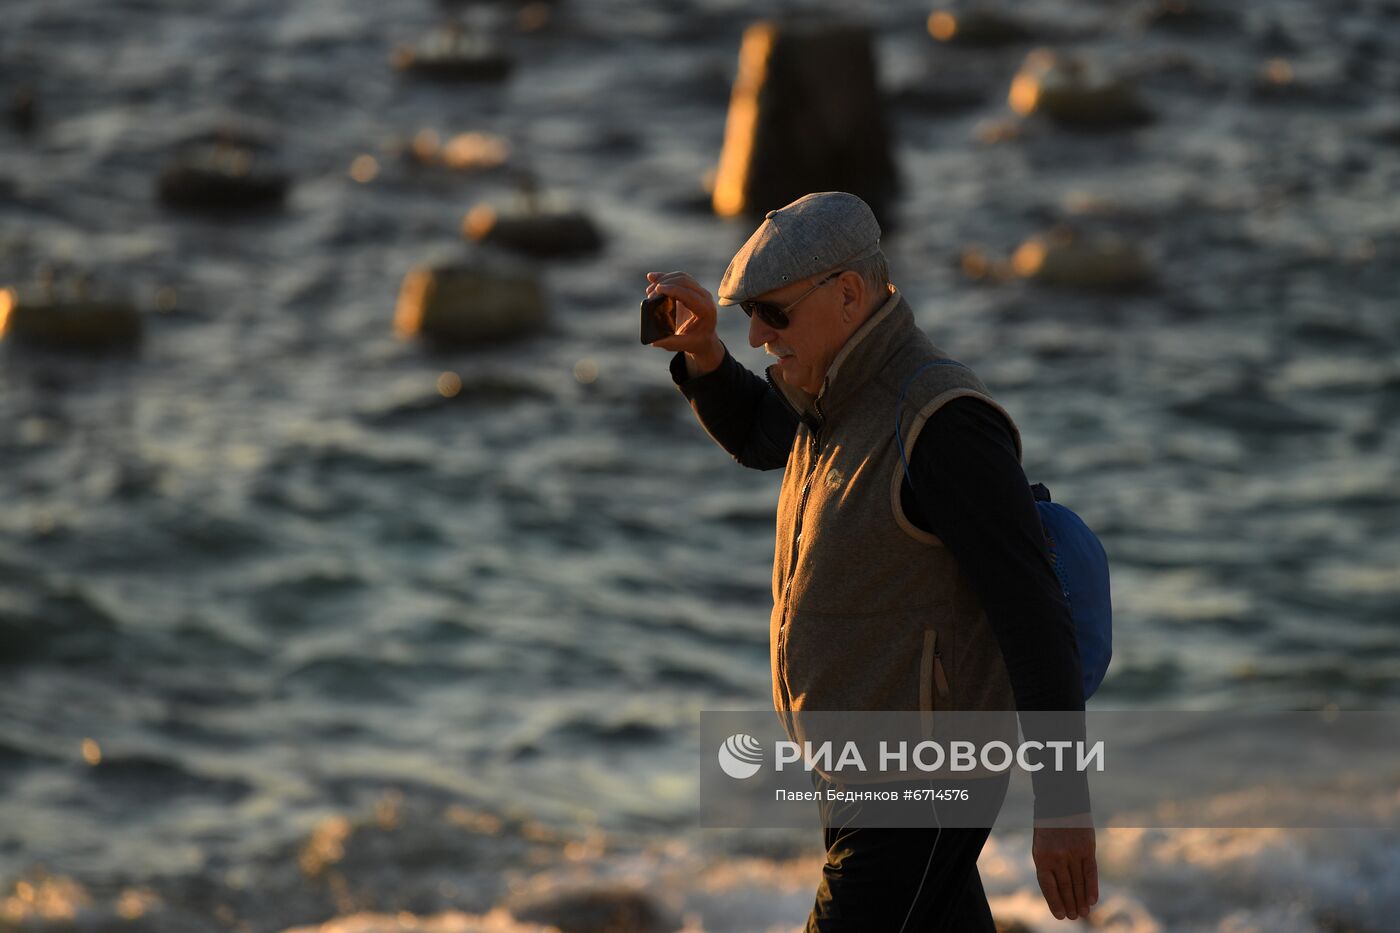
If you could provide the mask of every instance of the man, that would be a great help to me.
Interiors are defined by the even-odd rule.
[[[685,272],[648,273],[647,295],[668,294],[692,314],[675,335],[653,345],[675,352],[670,372],[708,433],[745,467],[786,470],[778,508],[770,640],[775,708],[782,714],[805,710],[1018,709],[1029,740],[1028,710],[1084,710],[1080,669],[1071,618],[1048,558],[1036,508],[1020,464],[1020,441],[1014,423],[967,367],[951,363],[915,325],[910,307],[888,279],[877,221],[862,199],[840,191],[806,195],[769,215],[730,262],[719,287],[719,305],[738,305],[749,317],[749,344],[778,357],[763,380],[736,362],[716,334],[717,307],[709,292]],[[991,828],[854,828],[824,810],[827,857],[807,931],[994,931],[975,862]],[[1053,813],[1037,772],[1033,855],[1043,895],[1056,918],[1083,917],[1098,897],[1094,839],[1085,790],[1069,796],[1081,806]]]

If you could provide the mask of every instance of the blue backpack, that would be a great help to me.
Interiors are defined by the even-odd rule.
[[[1031,487],[1040,517],[1052,564],[1071,612],[1080,655],[1085,699],[1093,695],[1103,680],[1112,657],[1112,615],[1108,561],[1100,540],[1081,518],[1067,507],[1051,501],[1049,490],[1038,482]]]
[[[1112,654],[1112,616],[1108,560],[1100,540],[1075,512],[1051,499],[1049,491],[1042,483],[1030,486],[1039,514],[1051,563],[1071,612],[1081,662],[1084,699],[1089,699],[1104,679]],[[939,364],[964,365],[952,359],[939,359],[926,364],[910,376],[900,394],[896,410],[895,431],[906,479],[913,489],[913,482],[900,431],[899,417],[910,382],[928,366]]]

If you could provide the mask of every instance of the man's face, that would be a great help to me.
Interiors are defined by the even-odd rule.
[[[832,279],[803,296],[814,285],[827,277],[823,275],[797,281],[755,297],[784,308],[800,298],[800,302],[786,312],[790,323],[783,329],[772,328],[756,314],[750,318],[749,341],[752,347],[764,347],[767,352],[779,358],[778,373],[786,383],[814,395],[819,391],[827,369],[848,336],[841,320],[847,289],[844,276]]]

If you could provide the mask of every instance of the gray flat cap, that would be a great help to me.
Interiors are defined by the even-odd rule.
[[[718,288],[718,305],[733,305],[789,284],[873,255],[879,250],[881,230],[871,209],[860,197],[844,192],[820,192],[806,195],[779,209],[767,213],[765,220],[731,260]]]

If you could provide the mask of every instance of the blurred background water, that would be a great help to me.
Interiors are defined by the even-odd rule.
[[[777,3],[561,1],[525,32],[508,4],[472,14],[503,25],[518,67],[505,83],[443,85],[404,79],[387,64],[394,43],[415,41],[444,15],[429,0],[231,0],[194,6],[169,0],[5,0],[0,40],[3,89],[34,88],[38,127],[0,129],[0,284],[28,281],[46,264],[79,267],[155,306],[138,352],[89,356],[5,345],[0,380],[0,877],[13,921],[45,885],[94,914],[128,896],[154,929],[276,929],[359,908],[484,910],[505,895],[507,872],[585,864],[607,876],[614,849],[652,854],[628,866],[657,887],[680,864],[679,896],[707,930],[796,928],[817,878],[801,841],[747,840],[748,874],[703,888],[710,841],[694,828],[697,711],[765,705],[772,518],[779,476],[740,470],[698,429],[664,369],[670,355],[637,345],[637,306],[648,270],[688,269],[711,288],[753,224],[710,214],[701,180],[717,160],[741,34]],[[1022,426],[1028,470],[1100,532],[1113,562],[1117,646],[1097,708],[1387,708],[1400,699],[1400,495],[1400,333],[1394,273],[1400,256],[1400,3],[1275,0],[1186,32],[1145,27],[1147,4],[1042,0],[1015,8],[1051,40],[1132,73],[1158,120],[1128,133],[1072,134],[1034,123],[999,143],[987,129],[1011,118],[1005,90],[1029,45],[987,53],[939,48],[923,26],[929,7],[903,0],[868,11],[893,118],[901,186],[885,242],[894,278],[937,343],[977,369]],[[546,333],[512,343],[449,352],[395,337],[390,324],[400,280],[414,263],[468,254],[458,229],[472,204],[510,193],[510,173],[461,175],[412,167],[392,151],[420,131],[499,133],[512,159],[592,214],[607,238],[598,257],[540,265],[554,314]],[[1121,929],[1343,929],[1329,915],[1377,928],[1400,871],[1394,839],[1239,833],[1116,836]],[[283,210],[238,217],[173,214],[156,203],[153,182],[181,138],[233,117],[272,132],[293,184]],[[972,245],[999,254],[1064,219],[1110,228],[1141,245],[1157,274],[1150,290],[1113,295],[968,281],[958,259]],[[1041,917],[1023,846],[1002,843],[982,859],[998,913]],[[1167,891],[1217,874],[1257,881],[1187,909]],[[920,104],[920,93],[956,79],[982,96],[953,113]],[[1331,857],[1330,881],[1292,902],[1268,894]],[[734,313],[721,333],[742,362],[764,365]],[[329,833],[341,869],[339,889],[307,857]]]

